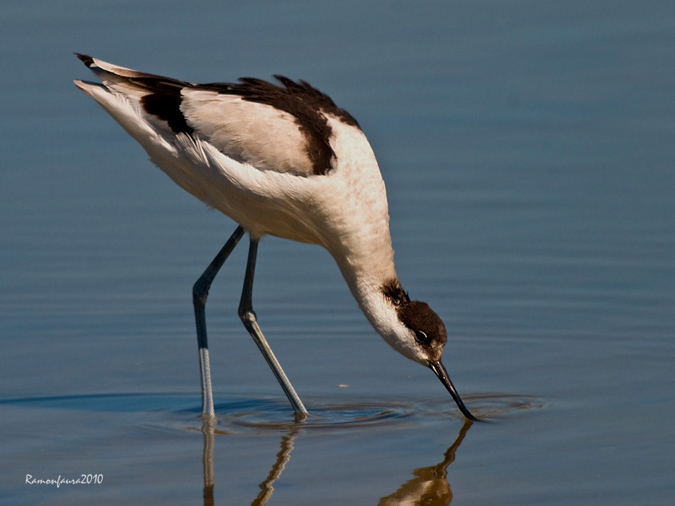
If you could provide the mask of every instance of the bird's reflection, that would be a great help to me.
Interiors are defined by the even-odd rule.
[[[467,433],[473,422],[466,420],[453,444],[449,447],[440,463],[429,467],[420,468],[413,471],[414,478],[402,484],[396,492],[380,499],[377,506],[393,506],[407,504],[430,506],[446,506],[450,504],[453,497],[451,488],[447,479],[448,467],[455,459],[456,452]],[[266,478],[259,485],[261,491],[251,504],[253,506],[264,506],[273,494],[274,490],[273,483],[278,480],[289,461],[291,452],[294,447],[294,439],[304,426],[300,423],[296,423],[288,429],[288,433],[281,438],[281,448],[277,454],[277,458]],[[216,423],[214,418],[204,420],[202,430],[204,438],[203,463],[204,477],[203,498],[205,506],[214,506],[214,488],[215,484],[213,458]]]
[[[274,490],[273,484],[279,478],[290,458],[290,454],[294,447],[294,439],[302,427],[302,423],[296,423],[290,427],[287,434],[282,437],[281,442],[281,449],[277,454],[277,458],[265,480],[258,485],[261,490],[257,497],[251,503],[252,506],[264,506],[272,495]],[[204,417],[203,422],[202,431],[204,438],[203,463],[204,475],[204,483],[203,492],[204,506],[214,506],[214,489],[215,483],[213,457],[216,422],[215,418],[209,417]]]
[[[453,497],[451,488],[447,478],[448,467],[455,459],[456,452],[473,422],[467,419],[454,442],[445,453],[442,461],[436,465],[417,469],[413,471],[414,478],[401,485],[397,491],[380,499],[377,506],[415,505],[434,506],[446,506],[450,504]]]
[[[277,454],[277,458],[267,477],[259,486],[261,491],[251,504],[253,506],[264,506],[274,491],[273,484],[280,476],[286,465],[290,459],[290,454],[294,446],[293,440],[300,430],[301,425],[297,424],[288,431],[290,432],[281,438],[281,449]]]
[[[203,490],[203,500],[204,506],[214,506],[214,487],[215,483],[214,474],[214,466],[213,459],[215,432],[216,421],[215,417],[203,417],[203,421],[202,432],[204,437],[203,460],[204,483]]]

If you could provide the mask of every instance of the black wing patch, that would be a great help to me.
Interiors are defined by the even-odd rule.
[[[239,96],[244,100],[270,106],[292,115],[305,139],[305,150],[313,169],[313,174],[324,175],[329,171],[336,156],[330,144],[331,129],[327,121],[326,114],[334,116],[344,123],[360,129],[357,121],[346,111],[337,107],[331,98],[302,80],[296,82],[279,74],[275,76],[282,86],[254,78],[241,78],[238,83],[218,83],[196,84],[124,68],[116,67],[111,71],[98,68],[94,59],[86,55],[77,54],[78,58],[88,67],[95,71],[100,70],[148,92],[140,100],[140,104],[147,113],[166,122],[173,133],[194,134],[198,126],[189,123],[181,110],[183,98],[182,90],[186,88],[211,91],[222,94]]]
[[[346,124],[360,128],[357,121],[346,111],[337,107],[330,97],[303,81],[295,82],[283,76],[275,75],[275,77],[284,87],[256,78],[241,78],[238,83],[214,83],[195,85],[193,89],[213,91],[223,94],[240,96],[243,100],[271,106],[293,116],[305,137],[306,143],[305,148],[315,175],[324,175],[330,170],[332,159],[336,156],[329,142],[332,132],[325,114],[334,115]]]
[[[174,133],[182,133],[192,134],[194,130],[189,126],[180,110],[181,99],[181,90],[192,85],[186,82],[153,74],[135,71],[130,69],[120,69],[115,74],[118,78],[122,78],[138,88],[148,90],[149,94],[142,97],[141,104],[145,111],[167,122]],[[75,53],[78,58],[89,68],[96,69],[96,64],[93,58],[87,55]]]

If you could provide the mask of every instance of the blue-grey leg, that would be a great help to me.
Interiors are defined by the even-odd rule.
[[[241,300],[239,307],[239,315],[246,328],[265,358],[292,405],[298,418],[303,419],[307,416],[307,411],[292,385],[288,379],[266,340],[257,322],[257,319],[252,306],[252,292],[257,252],[258,240],[251,238],[245,277]]]
[[[222,266],[238,243],[244,233],[243,227],[239,226],[193,286],[193,302],[195,315],[199,354],[202,395],[202,417],[215,418],[211,379],[205,312],[205,305],[211,284]]]

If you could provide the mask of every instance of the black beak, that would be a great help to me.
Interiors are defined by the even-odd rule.
[[[473,421],[481,421],[472,415],[463,402],[456,390],[444,366],[440,360],[433,362],[429,361],[429,367],[436,375],[450,393],[460,410],[467,419]]]

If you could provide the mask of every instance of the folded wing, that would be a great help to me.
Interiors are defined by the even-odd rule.
[[[99,77],[104,88],[129,100],[149,125],[167,140],[182,133],[207,141],[223,154],[239,162],[249,164],[257,169],[291,173],[301,176],[326,175],[335,165],[336,157],[330,143],[332,132],[326,118],[327,114],[337,117],[343,122],[358,128],[358,124],[347,112],[337,108],[330,98],[303,81],[297,82],[275,75],[281,86],[258,79],[244,78],[238,83],[195,84],[117,66],[86,55],[78,56]]]

